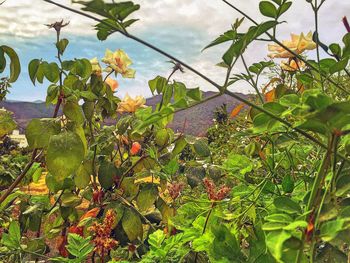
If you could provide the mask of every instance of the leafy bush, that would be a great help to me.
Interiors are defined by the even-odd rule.
[[[342,44],[323,44],[319,38],[317,25],[314,33],[292,35],[290,40],[278,41],[276,31],[293,2],[286,0],[259,1],[259,10],[267,20],[259,24],[233,5],[226,3],[244,16],[205,48],[209,48],[226,42],[230,44],[219,65],[227,69],[224,85],[220,85],[176,58],[131,34],[126,29],[138,20],[128,18],[141,7],[130,2],[105,3],[101,0],[86,2],[76,1],[83,6],[81,14],[96,19],[97,39],[104,40],[115,32],[139,42],[175,61],[170,76],[159,76],[149,81],[150,92],[161,96],[161,101],[155,108],[147,107],[143,96],[119,98],[114,92],[118,87],[117,78],[135,78],[131,58],[122,50],[106,51],[104,58],[64,60],[65,54],[69,49],[69,40],[61,37],[61,31],[69,24],[62,21],[49,26],[57,35],[55,62],[34,59],[27,65],[32,84],[48,82],[46,103],[55,107],[52,118],[34,119],[26,127],[26,136],[32,153],[26,165],[19,165],[19,171],[7,178],[2,175],[0,181],[7,186],[0,194],[1,261],[42,260],[59,262],[183,262],[347,262],[349,241],[349,139],[349,72],[347,68],[350,52],[350,33],[345,35]],[[176,112],[198,105],[225,93],[240,102],[229,115],[225,106],[216,112],[216,123],[208,131],[207,138],[198,138],[173,131],[167,127]],[[185,69],[192,71],[216,87],[220,93],[203,100],[200,88],[190,89],[181,82],[172,80],[173,73]],[[250,43],[261,40],[269,41],[270,60],[247,65],[244,55]],[[10,76],[3,79],[8,83],[15,82],[20,72],[19,60],[12,48],[2,45],[0,49],[0,73],[4,72],[8,58],[10,62]],[[0,111],[0,135],[3,147],[7,146],[5,136],[16,128],[10,112]],[[256,95],[246,99],[230,91],[229,86],[238,81],[245,81],[255,89]],[[329,54],[328,58],[309,60],[305,52],[313,49],[318,54],[321,48]],[[10,151],[0,158],[10,158],[11,162],[27,158],[25,154]],[[324,1],[308,1],[316,18]],[[247,71],[240,74],[232,74],[232,70],[239,59]],[[253,25],[245,32],[241,26],[245,19]],[[41,190],[35,192],[18,187],[23,185]],[[107,119],[115,119],[116,125],[105,125]],[[70,8],[49,0],[45,1],[76,12]],[[8,85],[1,84],[2,94],[6,94]],[[261,87],[262,75],[269,82]],[[287,59],[279,63],[274,59]]]

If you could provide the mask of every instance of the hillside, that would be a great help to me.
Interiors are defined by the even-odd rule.
[[[203,135],[208,127],[213,123],[213,112],[216,108],[226,102],[229,111],[236,106],[238,102],[234,99],[226,95],[221,96],[186,110],[180,112],[175,115],[173,123],[169,126],[175,130],[182,130],[186,121],[185,132],[194,135]],[[29,102],[5,101],[0,103],[0,108],[3,107],[14,113],[15,118],[19,126],[20,130],[23,130],[31,118],[46,118],[51,117],[53,110],[53,106],[47,107],[44,102]],[[147,106],[155,106],[160,100],[160,96],[155,96],[147,99]],[[204,92],[203,95],[204,98],[215,95],[215,92]],[[247,97],[248,95],[238,94],[243,97]]]

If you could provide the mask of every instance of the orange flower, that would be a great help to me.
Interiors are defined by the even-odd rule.
[[[126,112],[131,113],[137,112],[136,111],[137,109],[146,107],[145,106],[146,100],[144,97],[140,96],[136,96],[135,99],[131,98],[127,93],[125,97],[119,104],[118,102],[118,107],[117,112],[122,113]]]
[[[134,142],[132,145],[132,149],[131,147],[130,154],[133,155],[137,155],[141,149],[141,145],[137,142]]]
[[[316,48],[316,44],[312,39],[312,33],[311,31],[306,35],[305,36],[302,32],[301,35],[291,34],[291,40],[283,41],[282,40],[282,44],[296,54],[300,54],[307,50],[312,50]],[[295,55],[277,44],[269,44],[268,46],[268,50],[273,53],[271,53],[267,55],[271,58],[291,58],[295,57]]]
[[[105,82],[111,89],[113,92],[119,87],[119,83],[115,80],[109,77],[108,77]]]

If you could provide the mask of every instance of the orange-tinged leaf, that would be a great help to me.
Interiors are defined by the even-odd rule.
[[[95,218],[98,214],[100,210],[100,208],[94,208],[90,210],[83,215],[81,216],[80,221],[84,220],[85,219],[90,217]]]
[[[246,104],[242,103],[237,106],[231,111],[230,118],[233,118],[237,116],[244,107],[245,105]]]
[[[274,101],[275,97],[275,89],[272,89],[272,90],[266,93],[265,94],[265,100],[266,102],[270,102]]]
[[[267,158],[266,157],[265,153],[263,151],[259,151],[259,153],[258,153],[260,157],[262,160],[266,161]]]

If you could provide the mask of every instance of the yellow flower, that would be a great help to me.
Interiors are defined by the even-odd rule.
[[[119,103],[118,102],[118,107],[117,112],[122,113],[126,112],[129,113],[134,113],[137,109],[147,107],[145,106],[146,100],[144,97],[140,96],[136,96],[134,99],[129,96],[127,93],[123,100]]]
[[[301,35],[291,34],[291,40],[282,41],[282,44],[292,51],[296,54],[300,54],[307,50],[312,50],[316,48],[316,44],[312,39],[312,33],[311,31],[306,35],[303,34],[305,33],[301,33]],[[268,50],[273,53],[271,53],[267,55],[271,58],[291,58],[295,57],[295,55],[277,44],[269,44],[268,46]]]
[[[295,59],[291,59],[287,61],[282,61],[281,64],[281,68],[284,70],[293,72],[299,70],[303,70],[305,67],[305,63],[302,61],[297,60],[297,63]]]
[[[111,89],[113,92],[119,87],[119,83],[115,80],[109,77],[108,77],[105,82]]]
[[[90,61],[92,68],[92,73],[98,76],[101,76],[102,74],[102,69],[97,58],[97,57],[94,58],[90,60]]]
[[[131,59],[128,56],[123,50],[117,50],[113,53],[111,50],[107,49],[105,55],[105,57],[101,60],[109,66],[109,68],[105,70],[109,72],[113,70],[115,71],[115,72],[120,74],[125,78],[134,78],[135,74],[135,70],[128,68],[132,63]]]

